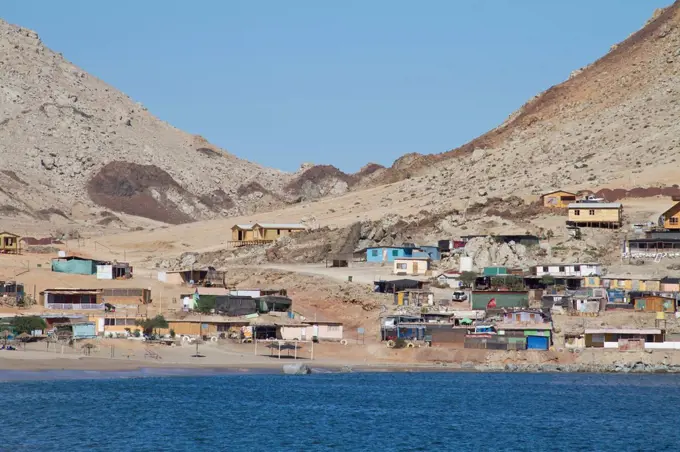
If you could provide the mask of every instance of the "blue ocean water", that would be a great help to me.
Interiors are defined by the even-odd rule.
[[[680,450],[680,376],[664,375],[450,373],[333,373],[293,376],[274,374],[243,374],[120,378],[127,374],[80,373],[76,379],[31,380],[0,383],[0,451],[68,450],[169,451],[364,451],[506,450],[511,451],[602,451]]]

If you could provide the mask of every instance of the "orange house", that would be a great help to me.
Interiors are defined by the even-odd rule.
[[[548,193],[542,195],[541,198],[544,207],[553,208],[567,208],[569,204],[575,201],[577,197],[577,195],[573,193],[564,191],[556,191]]]
[[[661,215],[659,223],[662,224],[665,229],[680,230],[680,202],[676,202],[674,205],[667,210]]]

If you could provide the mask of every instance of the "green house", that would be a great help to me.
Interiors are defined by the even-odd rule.
[[[96,275],[97,271],[97,265],[103,265],[108,262],[72,256],[68,256],[66,257],[61,257],[52,259],[51,268],[52,272],[58,272],[71,274],[90,275]]]
[[[506,267],[497,266],[493,266],[491,267],[485,267],[483,270],[482,276],[487,277],[500,276],[504,275],[508,275],[508,272]]]
[[[493,299],[495,300],[496,308],[516,308],[529,307],[529,302],[528,291],[513,292],[509,291],[473,291],[471,297],[472,310],[486,310],[488,303]]]

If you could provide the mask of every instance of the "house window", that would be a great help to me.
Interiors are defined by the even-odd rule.
[[[376,249],[371,251],[371,255],[374,257],[377,257],[378,255],[378,250]]]
[[[679,222],[677,217],[671,217],[670,220],[670,224],[675,225],[679,224],[677,223]]]
[[[392,250],[392,255],[393,257],[397,257],[398,255],[398,250]]]
[[[277,229],[277,235],[280,235],[281,234],[281,230],[279,229]]]
[[[581,268],[579,265],[575,265],[574,267],[574,271],[576,272],[580,272]]]
[[[580,215],[580,211],[581,210],[577,209],[574,211],[574,215],[578,216]]]
[[[406,270],[407,268],[407,264],[405,263],[397,263],[396,266],[397,269],[400,270]]]
[[[563,266],[559,266],[558,269],[559,272],[565,272],[565,267]]]
[[[329,325],[327,327],[328,332],[338,332],[340,330],[339,326]]]
[[[591,215],[591,216],[595,215],[595,211],[594,209],[590,209],[589,211],[589,215]]]
[[[549,267],[545,266],[544,267],[543,265],[542,270],[544,273],[548,273],[549,271]]]

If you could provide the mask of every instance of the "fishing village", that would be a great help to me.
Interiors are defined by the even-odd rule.
[[[196,265],[178,269],[146,268],[110,258],[111,252],[95,240],[22,237],[6,230],[0,236],[3,276],[0,312],[1,358],[71,359],[72,364],[84,358],[116,365],[191,366],[279,366],[288,361],[347,368],[354,366],[430,366],[442,368],[514,370],[680,371],[680,278],[677,270],[657,270],[680,255],[680,201],[676,201],[653,222],[624,225],[623,203],[612,203],[600,198],[560,191],[540,196],[544,208],[564,217],[564,233],[575,242],[588,230],[631,228],[619,245],[620,261],[636,272],[612,272],[612,266],[593,260],[553,261],[542,246],[550,238],[529,234],[472,235],[440,239],[427,244],[408,243],[370,246],[326,258],[323,266],[287,265],[286,278],[270,282],[257,266],[230,268]],[[274,247],[278,242],[309,234],[310,226],[299,223],[234,224],[224,246],[236,252]],[[543,261],[524,268],[492,263],[480,267],[470,247],[476,243],[537,250]],[[340,290],[359,290],[348,303],[329,293],[316,293],[310,298],[297,284],[316,271],[332,277]],[[646,262],[656,266],[654,272],[645,273]]]

